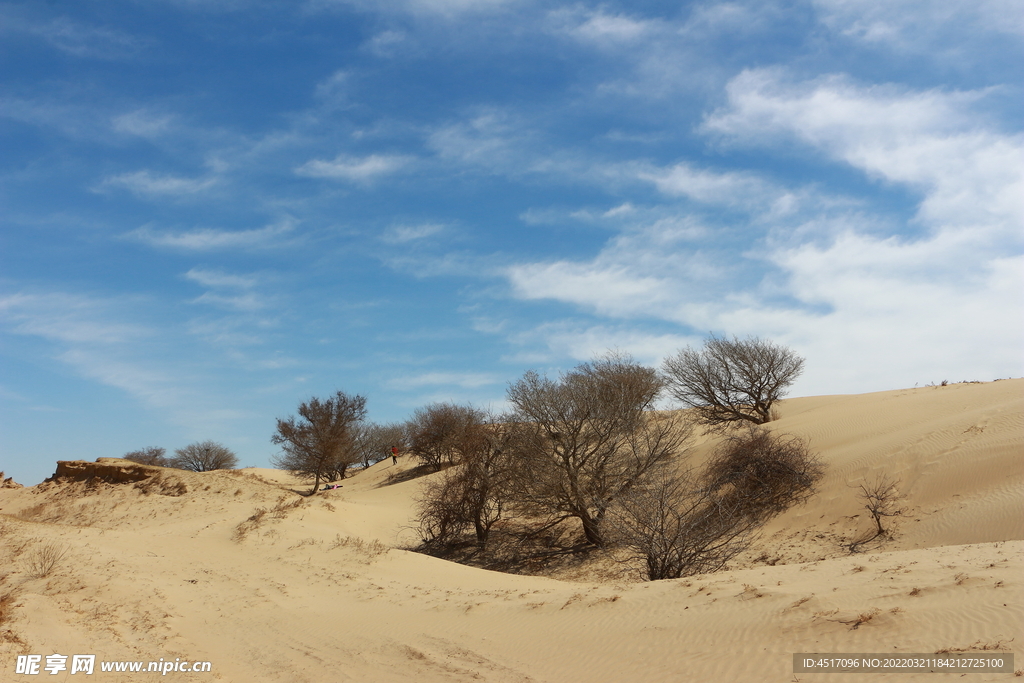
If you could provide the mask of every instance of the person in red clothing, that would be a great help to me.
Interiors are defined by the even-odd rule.
[[[391,453],[394,465],[397,465],[397,460],[398,450],[397,446],[392,446]]]

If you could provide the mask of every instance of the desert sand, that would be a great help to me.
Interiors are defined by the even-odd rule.
[[[395,476],[415,466],[409,457],[383,461],[345,480],[343,488],[309,498],[287,473],[263,469],[194,473],[139,466],[122,460],[74,461],[74,453],[56,454],[62,478],[31,487],[0,489],[0,680],[65,680],[65,675],[16,676],[17,654],[96,654],[99,660],[187,660],[212,662],[210,673],[168,673],[166,681],[338,681],[665,682],[693,681],[1016,680],[1013,674],[793,674],[794,652],[855,653],[1015,652],[1024,638],[1024,379],[850,395],[795,398],[783,402],[771,429],[805,437],[828,467],[813,499],[770,522],[755,547],[726,572],[658,582],[640,582],[635,572],[579,567],[549,576],[510,575],[469,567],[404,550],[417,540],[411,524],[422,480]],[[856,496],[856,486],[879,473],[899,478],[905,513],[893,520],[894,534],[853,555],[841,545],[872,526]],[[48,546],[66,551],[47,576],[40,576],[39,552]],[[152,680],[155,674],[97,673],[91,679],[106,681]]]

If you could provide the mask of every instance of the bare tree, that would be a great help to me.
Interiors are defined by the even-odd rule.
[[[810,496],[824,469],[803,441],[791,436],[775,435],[762,428],[752,428],[743,433],[731,435],[714,453],[703,471],[697,475],[689,470],[664,471],[626,494],[615,509],[617,539],[632,552],[632,557],[643,562],[647,579],[656,580],[717,571],[746,548],[758,529],[773,517]]]
[[[426,465],[437,471],[444,467],[455,464],[466,452],[476,447],[475,441],[478,437],[478,429],[487,419],[482,411],[471,406],[459,405],[452,403],[435,403],[416,410],[407,427],[410,444],[410,451]]]
[[[175,451],[175,455],[168,461],[170,467],[198,472],[235,468],[238,464],[237,456],[226,447],[210,440],[191,444]]]
[[[161,447],[149,447],[127,453],[121,458],[141,464],[166,467],[170,466],[168,458],[165,457],[166,450]]]
[[[756,337],[729,340],[712,336],[700,351],[686,347],[664,361],[663,372],[670,394],[686,406],[694,409],[700,421],[712,429],[728,428],[738,423],[764,424],[772,419],[771,410],[802,372],[804,360],[790,349]]]
[[[427,482],[419,499],[418,524],[425,546],[448,546],[456,544],[467,530],[473,528],[476,546],[482,550],[486,547],[491,528],[508,514],[510,485],[512,475],[505,446],[505,431],[501,425],[475,425],[463,441],[459,462]]]
[[[512,432],[508,447],[514,462],[517,504],[533,514],[545,515],[549,526],[573,517],[580,521],[587,542],[602,547],[606,542],[601,525],[611,504],[660,465],[682,452],[693,430],[676,413],[657,415],[652,408],[662,388],[662,380],[654,369],[642,366],[625,355],[611,354],[562,374],[557,382],[529,371],[508,389],[508,399],[515,409],[508,427]]]
[[[401,451],[408,449],[408,441],[406,425],[401,423],[388,423],[384,424],[366,423],[358,426],[356,430],[355,443],[356,452],[365,467],[391,455],[391,447],[396,447]]]
[[[893,480],[887,475],[882,473],[876,476],[874,482],[861,484],[859,497],[863,502],[863,506],[870,514],[875,524],[875,532],[846,544],[851,553],[859,550],[861,546],[879,537],[888,535],[890,531],[884,528],[882,522],[883,518],[899,516],[904,512],[898,503],[902,498],[898,488],[900,480]]]
[[[320,481],[327,481],[329,477],[344,478],[347,466],[358,460],[355,444],[356,427],[366,417],[365,398],[361,396],[350,396],[339,390],[334,395],[324,400],[314,397],[298,406],[298,417],[291,416],[286,420],[277,419],[277,431],[271,438],[272,443],[280,445],[283,453],[272,460],[275,466],[291,471],[294,475],[314,480],[312,494],[318,492]]]

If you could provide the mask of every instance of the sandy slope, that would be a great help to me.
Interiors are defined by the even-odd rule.
[[[68,481],[0,492],[0,680],[34,680],[13,675],[15,654],[96,653],[103,659],[209,659],[212,674],[169,673],[169,679],[235,681],[792,681],[792,652],[930,652],[952,648],[1013,652],[1024,639],[1024,379],[858,395],[792,399],[773,428],[806,437],[830,467],[818,497],[772,522],[758,547],[734,571],[665,582],[578,582],[501,574],[465,567],[398,549],[414,538],[408,527],[421,479],[395,482],[412,464],[383,462],[345,481],[344,488],[309,499],[294,493],[301,487],[284,474],[268,470],[197,473],[152,470],[132,475],[119,460],[99,464],[141,479],[116,483]],[[851,487],[883,471],[899,478],[908,501],[896,538],[863,554],[848,555],[839,544],[868,528]],[[49,577],[35,578],[32,565],[39,549],[54,542],[68,553]],[[798,680],[861,680],[856,674],[798,674]],[[958,674],[887,675],[886,680],[944,680]],[[96,674],[98,681],[145,680],[153,675]],[[1012,680],[1013,674],[970,674],[969,681]]]

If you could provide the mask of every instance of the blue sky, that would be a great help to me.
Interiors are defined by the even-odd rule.
[[[103,0],[0,3],[0,417],[0,469],[29,485],[51,474],[56,460],[116,456],[144,446],[176,447],[211,438],[237,451],[243,465],[267,465],[275,418],[293,414],[300,400],[341,390],[366,396],[371,420],[402,420],[429,401],[452,400],[501,409],[507,384],[529,368],[554,373],[613,348],[651,364],[709,334],[767,337],[796,349],[808,362],[793,395],[849,393],[1024,375],[1024,96],[1024,10],[1017,0],[949,0],[564,3],[523,0]]]

